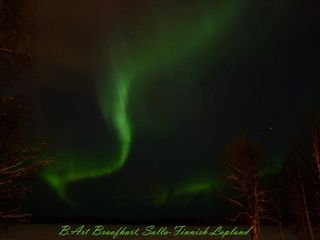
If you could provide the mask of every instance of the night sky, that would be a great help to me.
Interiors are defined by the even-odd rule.
[[[44,170],[35,185],[28,207],[35,216],[83,218],[132,219],[183,218],[217,216],[222,216],[228,212],[216,193],[224,189],[219,160],[222,152],[232,139],[240,134],[246,134],[255,138],[263,149],[269,162],[270,169],[276,171],[287,151],[290,139],[298,133],[308,112],[319,112],[320,97],[319,92],[319,12],[312,1],[266,0],[199,0],[195,1],[149,0],[132,1],[128,0],[89,1],[69,0],[44,1],[36,0],[35,5],[35,18],[38,25],[35,36],[35,76],[31,83],[24,87],[24,94],[28,96],[28,103],[31,135],[38,141],[48,143],[47,155],[54,158],[54,162]]]

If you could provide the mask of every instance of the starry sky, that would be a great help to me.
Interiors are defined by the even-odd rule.
[[[123,219],[189,218],[193,217],[224,216],[225,207],[216,194],[224,188],[218,159],[226,146],[236,135],[246,134],[255,138],[263,149],[272,169],[277,169],[286,151],[290,140],[302,125],[305,115],[310,111],[317,112],[320,99],[318,95],[319,83],[319,40],[317,24],[319,17],[311,0],[302,2],[285,0],[200,0],[196,1],[142,0],[43,1],[37,0],[35,4],[35,19],[38,26],[34,37],[35,55],[34,77],[31,83],[23,87],[24,94],[28,96],[30,131],[34,138],[48,143],[47,155],[54,158],[54,162],[41,173],[34,187],[33,197],[27,205],[36,216]]]

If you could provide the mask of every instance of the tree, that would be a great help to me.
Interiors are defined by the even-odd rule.
[[[11,87],[15,85],[15,77],[20,74],[32,64],[32,57],[21,43],[21,39],[25,39],[26,34],[30,29],[26,18],[27,12],[26,5],[26,1],[18,0],[4,0],[0,2],[0,29],[1,33],[0,38],[0,97],[0,221],[24,221],[30,214],[21,213],[19,207],[24,197],[29,190],[29,176],[49,162],[41,159],[41,154],[44,144],[38,145],[33,144],[27,136],[24,130],[25,113],[22,99],[9,91]]]
[[[318,132],[314,115],[312,113],[310,120],[310,125],[299,134],[291,148],[288,158],[284,162],[283,174],[287,177],[287,186],[285,190],[288,196],[290,211],[295,218],[296,219],[295,224],[299,233],[300,239],[318,239],[319,235],[320,213],[320,189],[319,160],[320,158]]]
[[[287,225],[286,217],[288,201],[286,198],[287,195],[284,195],[285,189],[287,189],[286,184],[286,179],[283,175],[282,171],[277,169],[278,170],[271,174],[267,177],[269,184],[268,189],[272,189],[272,191],[270,191],[270,196],[267,197],[270,199],[269,210],[269,214],[271,222],[277,226],[279,233],[279,239],[283,240],[287,240],[287,235],[285,229]]]
[[[291,211],[295,217],[296,221],[297,228],[299,235],[300,239],[308,239],[312,240],[316,238],[314,238],[312,222],[312,209],[310,199],[311,190],[312,188],[310,184],[311,182],[308,176],[310,176],[310,170],[306,156],[305,152],[304,152],[299,143],[296,143],[294,147],[289,156],[286,160],[284,167],[284,173],[287,177],[287,186],[286,191],[290,199],[289,204],[291,208]]]
[[[314,175],[315,188],[317,209],[317,216],[318,224],[317,229],[319,233],[320,231],[320,150],[319,131],[317,127],[314,120],[314,122],[311,126],[311,131],[313,147],[313,167],[312,167]]]
[[[31,42],[33,28],[30,20],[31,18],[30,8],[29,6],[31,1],[22,0],[1,0],[0,3],[0,74],[0,86],[1,94],[12,82],[16,74],[20,72],[32,63],[32,56],[30,53],[30,46],[27,45]]]
[[[30,215],[21,213],[20,214],[18,206],[25,195],[29,190],[28,183],[28,177],[48,162],[44,160],[39,160],[39,156],[43,149],[44,144],[38,145],[34,145],[28,141],[28,138],[23,135],[23,112],[16,98],[8,97],[2,97],[0,104],[0,220],[8,221],[9,220],[23,220]]]
[[[235,140],[229,147],[223,156],[223,161],[227,168],[227,178],[231,191],[232,189],[231,197],[225,197],[229,202],[241,209],[240,211],[231,221],[235,221],[241,217],[244,217],[251,225],[253,229],[252,234],[252,239],[257,240],[261,239],[260,223],[262,219],[267,217],[267,204],[268,191],[264,189],[261,179],[262,173],[261,169],[264,158],[259,146],[251,139],[244,136],[242,136],[235,139]]]

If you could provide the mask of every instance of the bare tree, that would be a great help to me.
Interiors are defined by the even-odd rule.
[[[267,218],[267,199],[268,191],[263,186],[260,179],[262,175],[261,166],[264,158],[259,146],[252,140],[247,137],[243,136],[236,139],[229,147],[224,155],[223,160],[227,167],[227,177],[230,187],[232,190],[231,197],[225,197],[228,201],[241,209],[239,213],[231,220],[235,221],[241,217],[245,217],[253,227],[252,236],[252,240],[257,240],[261,239],[261,231],[260,227],[261,219]]]
[[[287,235],[285,230],[286,224],[285,217],[286,219],[286,210],[287,201],[283,196],[283,190],[286,189],[286,185],[285,178],[282,173],[281,171],[274,171],[276,172],[269,175],[271,176],[268,176],[268,180],[269,184],[268,189],[272,189],[272,191],[270,191],[270,196],[267,197],[270,199],[269,210],[270,214],[269,214],[271,222],[277,226],[279,233],[279,239],[283,240],[287,240]]]
[[[30,55],[32,38],[34,29],[31,19],[31,5],[32,1],[20,0],[1,0],[0,3],[0,75],[0,93],[11,84],[13,83],[16,75],[32,64],[32,53]]]
[[[313,145],[314,154],[314,158],[316,169],[317,176],[320,181],[320,150],[319,135],[317,127],[315,125],[313,126],[312,126],[311,130]]]
[[[317,165],[319,150],[317,129],[313,123],[310,132],[310,128],[300,134],[293,145],[289,156],[286,160],[284,166],[284,174],[287,176],[288,182],[286,190],[289,196],[291,211],[296,219],[295,224],[299,233],[300,239],[310,239],[308,240],[318,239],[316,226],[319,222],[319,174]]]
[[[295,154],[289,159],[290,163],[286,167],[286,172],[288,179],[288,184],[287,188],[289,195],[290,202],[291,208],[296,218],[299,235],[301,239],[308,239],[312,240],[316,238],[314,238],[311,218],[310,204],[308,200],[306,189],[306,183],[304,180],[302,172],[303,172],[303,167],[300,160],[301,155],[296,151]]]
[[[28,181],[30,176],[43,166],[49,162],[41,158],[41,154],[44,144],[38,145],[33,144],[27,136],[24,129],[25,113],[22,99],[12,94],[8,89],[15,84],[15,77],[27,68],[27,66],[31,66],[32,58],[27,49],[23,47],[22,41],[30,30],[27,19],[28,12],[26,6],[27,1],[19,0],[0,0],[0,103],[0,221],[24,221],[30,215],[21,212],[19,207],[25,195],[30,189]]]
[[[319,233],[320,231],[320,150],[319,133],[315,120],[311,126],[311,130],[313,149],[313,165],[312,167],[314,175],[314,185],[316,198],[316,202],[317,222],[317,229]]]

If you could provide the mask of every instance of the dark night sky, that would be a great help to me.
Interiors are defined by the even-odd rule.
[[[43,174],[43,178],[36,183],[32,198],[27,205],[36,216],[73,217],[131,219],[218,216],[225,214],[224,206],[215,194],[224,187],[220,178],[218,165],[219,157],[227,144],[236,136],[243,133],[252,136],[261,144],[271,166],[280,162],[285,154],[290,140],[303,127],[305,115],[311,111],[318,112],[319,99],[319,14],[314,1],[293,1],[239,0],[217,1],[202,0],[187,4],[182,1],[165,1],[143,0],[134,3],[130,1],[43,1],[37,0],[35,13],[39,27],[35,36],[36,56],[35,70],[36,76],[28,90],[32,134],[40,141],[49,142],[48,154],[56,160]]]

